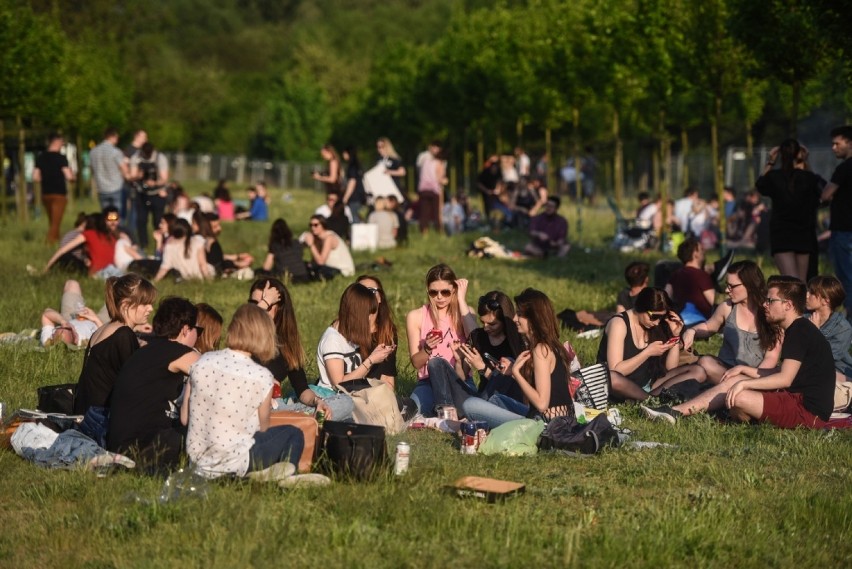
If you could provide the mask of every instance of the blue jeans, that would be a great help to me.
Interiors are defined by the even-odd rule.
[[[436,406],[454,406],[459,412],[463,414],[463,404],[467,399],[476,395],[475,387],[470,379],[463,381],[459,379],[454,368],[444,358],[431,358],[427,364],[428,379],[419,381],[410,397],[417,405],[419,413],[427,417],[435,415],[434,411]]]
[[[479,398],[470,398],[464,402],[464,412],[469,421],[485,421],[488,425],[490,430],[505,423],[514,420],[525,418],[527,413],[527,407],[521,403],[501,394],[497,394],[487,401]],[[513,406],[513,410],[508,408]]]
[[[297,466],[304,447],[304,437],[302,431],[296,427],[288,425],[284,425],[269,428],[264,432],[255,432],[254,437],[254,444],[249,451],[249,472],[264,469],[281,462],[290,462]]]
[[[354,407],[353,399],[348,395],[344,394],[336,394],[324,398],[325,403],[329,406],[331,413],[330,420],[346,422],[351,420]],[[276,410],[300,412],[312,415],[315,414],[316,408],[304,404],[297,400],[291,398],[285,399],[278,398]]]
[[[829,252],[832,263],[835,269],[835,274],[841,283],[844,289],[847,293],[844,303],[847,318],[852,324],[852,232],[832,231],[829,243]]]
[[[113,206],[118,208],[121,218],[123,221],[122,204],[123,191],[119,190],[118,191],[107,193],[98,193],[98,198],[101,210],[109,206]]]

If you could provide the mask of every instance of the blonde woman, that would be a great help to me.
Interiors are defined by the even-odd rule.
[[[256,305],[246,304],[238,308],[228,328],[226,350],[204,353],[190,369],[189,419],[187,441],[187,453],[201,475],[210,478],[231,474],[261,478],[292,474],[303,449],[304,439],[300,430],[292,426],[269,427],[274,379],[272,373],[254,360],[269,361],[277,354],[275,327],[265,310]],[[275,467],[281,463],[289,463],[293,466]]]
[[[391,176],[394,182],[401,191],[404,189],[403,181],[406,174],[406,168],[402,165],[402,161],[399,155],[396,151],[391,141],[386,137],[382,137],[377,140],[377,149],[379,156],[378,164],[384,166],[386,173]]]

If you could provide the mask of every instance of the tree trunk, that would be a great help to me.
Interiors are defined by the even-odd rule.
[[[684,189],[690,185],[688,160],[689,150],[689,142],[688,133],[685,127],[681,127],[681,143],[682,165],[683,163],[682,173],[681,190]]]
[[[518,117],[516,124],[516,141],[517,146],[522,147],[523,145],[523,132],[524,124],[522,119]]]
[[[477,132],[477,162],[476,171],[478,172],[484,163],[484,145],[483,134],[481,128]]]
[[[797,132],[799,107],[800,106],[801,90],[801,82],[795,79],[792,85],[793,95],[793,99],[791,112],[789,132],[792,138],[798,138]]]
[[[658,195],[660,194],[660,151],[658,147],[653,147],[651,157],[652,165],[652,170],[651,174],[653,179],[651,186],[651,193]]]
[[[27,195],[26,178],[24,170],[25,164],[25,144],[26,138],[22,118],[17,115],[16,122],[18,129],[18,188],[17,192],[18,198],[18,218],[22,221],[28,221],[29,217],[27,202]]]
[[[583,199],[581,183],[581,164],[579,154],[579,119],[580,117],[579,108],[573,106],[572,113],[573,134],[572,147],[572,152],[575,171],[575,192],[578,202],[581,203]]]
[[[659,186],[659,194],[662,211],[663,222],[660,226],[658,236],[661,249],[665,238],[666,223],[665,222],[665,212],[667,208],[668,199],[670,192],[670,187],[672,175],[672,170],[671,139],[665,127],[665,112],[660,112],[660,131],[661,135],[660,144],[660,153],[663,166],[662,170],[663,174]]]
[[[546,127],[545,132],[545,152],[547,168],[547,187],[555,194],[559,194],[558,189],[556,186],[555,170],[553,165],[552,156],[552,131],[550,127]]]
[[[612,133],[614,141],[614,156],[613,167],[615,202],[620,209],[622,204],[624,187],[623,170],[623,143],[620,136],[619,114],[616,109],[613,114]]]
[[[714,113],[711,123],[711,138],[712,154],[714,169],[714,189],[720,205],[724,203],[723,180],[723,166],[720,157],[720,153],[718,133],[718,126],[721,119],[721,114],[722,100],[721,95],[717,94],[715,98]],[[720,227],[720,231],[724,231],[724,227]]]
[[[0,172],[2,172],[2,194],[0,194],[0,212],[2,213],[2,217],[5,218],[8,212],[7,204],[8,194],[7,181],[5,171],[5,162],[6,158],[5,151],[5,121],[0,117]]]
[[[752,124],[750,120],[745,120],[746,138],[746,153],[748,164],[753,164],[754,148],[754,143],[752,129]],[[749,183],[749,190],[755,187],[755,175],[754,168],[748,166],[747,170]]]

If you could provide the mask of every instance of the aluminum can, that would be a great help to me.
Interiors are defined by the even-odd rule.
[[[2,402],[0,402],[0,425],[1,425],[5,424],[6,416],[6,404]]]
[[[405,442],[399,442],[396,447],[394,473],[398,476],[404,474],[409,469],[410,455],[410,445]]]
[[[475,423],[469,422],[461,424],[461,431],[460,450],[461,454],[470,455],[476,454],[478,448],[476,434],[476,427]]]

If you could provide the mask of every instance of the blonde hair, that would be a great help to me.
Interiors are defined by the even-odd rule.
[[[374,202],[374,207],[375,211],[383,211],[387,209],[388,203],[387,199],[384,197],[377,197]]]
[[[229,325],[227,333],[227,348],[247,352],[262,362],[267,362],[273,359],[278,353],[276,343],[275,328],[272,320],[264,310],[253,304],[244,304],[237,309]]]
[[[157,294],[157,289],[151,282],[134,273],[130,273],[120,277],[111,277],[106,280],[105,291],[105,302],[110,320],[125,323],[121,310],[122,306],[126,303],[129,307],[153,304]]]
[[[398,160],[400,160],[400,157],[389,138],[385,137],[380,137],[377,141],[383,143],[386,151],[386,155],[391,158]]]

